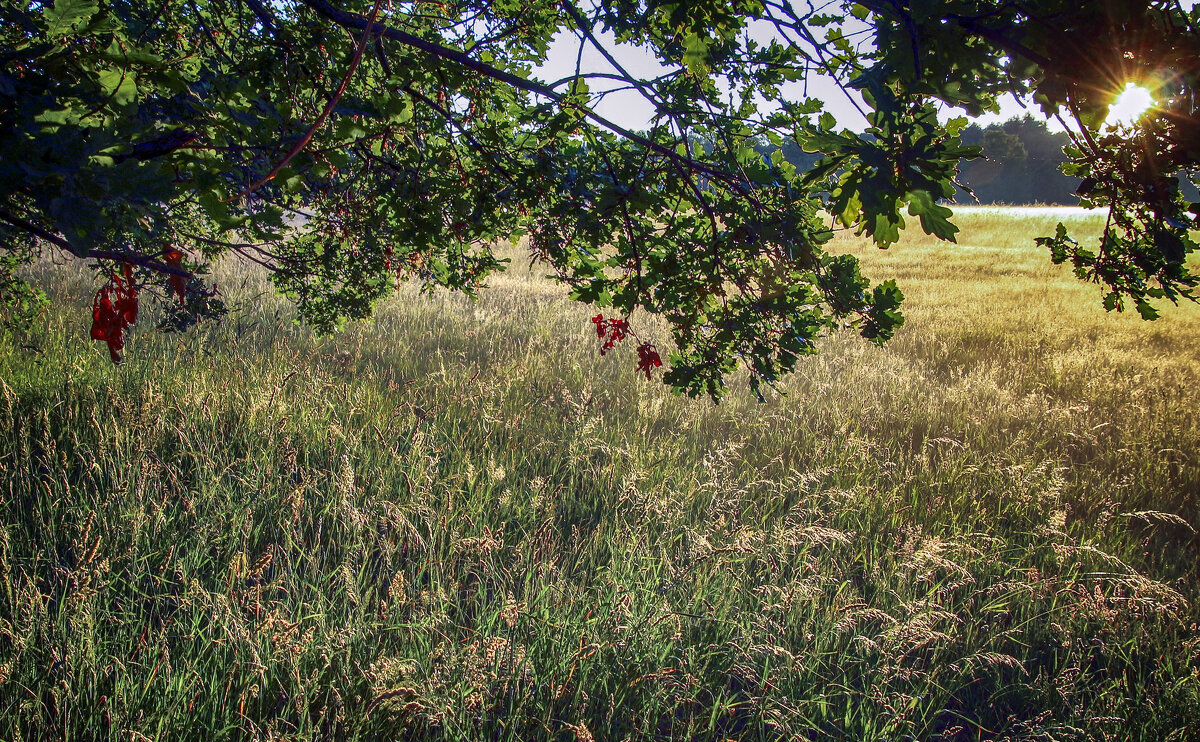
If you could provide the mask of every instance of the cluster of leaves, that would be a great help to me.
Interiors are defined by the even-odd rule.
[[[638,362],[636,370],[645,374],[647,380],[652,379],[652,370],[662,366],[661,358],[654,345],[647,343],[642,343],[637,347],[638,357]]]
[[[113,362],[118,364],[121,360],[121,353],[125,346],[125,333],[137,320],[139,309],[138,290],[134,284],[132,267],[126,262],[120,274],[115,272],[111,274],[108,281],[96,294],[93,301],[91,339],[106,343]]]
[[[605,355],[618,343],[633,334],[627,319],[613,318],[604,318],[603,314],[598,314],[592,318],[600,344],[600,355]],[[647,342],[640,342],[637,348],[638,360],[636,371],[645,374],[647,380],[651,380],[653,370],[662,366],[661,356],[654,345]]]
[[[628,320],[613,318],[605,319],[601,313],[592,318],[598,338],[601,342],[600,355],[604,355],[616,345],[630,335],[631,331]]]
[[[1095,81],[1078,60],[1114,53],[1096,44],[1057,54],[1064,32],[1083,40],[1082,20],[1106,9],[1107,3],[842,3],[843,15],[823,14],[772,0],[576,3],[569,0],[420,0],[391,7],[373,0],[37,0],[0,2],[0,253],[28,257],[36,244],[50,244],[84,259],[132,265],[138,282],[180,299],[174,323],[221,308],[202,278],[212,260],[231,252],[265,265],[308,322],[324,332],[371,313],[373,305],[408,278],[472,293],[503,266],[491,246],[527,234],[533,256],[551,266],[574,297],[635,321],[638,310],[663,316],[672,330],[667,383],[688,394],[720,397],[730,370],[745,365],[755,391],[787,374],[821,334],[850,325],[871,341],[884,342],[901,323],[899,289],[889,281],[872,287],[851,257],[828,255],[829,215],[886,247],[898,239],[906,210],[928,233],[954,240],[948,207],[958,162],[979,153],[959,140],[964,120],[938,123],[936,100],[982,113],[1002,92],[1037,93],[1048,110],[1071,106],[1085,134],[1101,104],[1079,92]],[[1197,153],[1178,138],[1191,120],[1180,93],[1177,117],[1158,120],[1150,186],[1120,180],[1132,145],[1091,138],[1111,159],[1079,150],[1105,185],[1088,198],[1100,205],[1150,204],[1124,228],[1127,248],[1113,241],[1085,274],[1134,299],[1186,296],[1188,237],[1196,214],[1178,208],[1173,171],[1191,171]],[[1195,37],[1192,17],[1164,2],[1128,16],[1167,34],[1135,36],[1174,49],[1162,65],[1182,65]],[[788,92],[817,75],[831,75],[866,110],[867,131],[842,130],[821,103]],[[547,83],[530,77],[560,33],[607,58],[610,71],[571,70]],[[622,86],[644,97],[657,112],[645,131],[632,132],[596,112],[603,99]],[[653,78],[631,75],[612,51],[609,37],[652,53],[665,71]],[[762,144],[800,146],[821,157],[812,169],[801,172]],[[1191,90],[1189,72],[1171,79],[1177,93]],[[1142,258],[1170,242],[1160,265]],[[1103,33],[1125,33],[1127,21],[1111,20]],[[1174,152],[1171,171],[1157,153]]]

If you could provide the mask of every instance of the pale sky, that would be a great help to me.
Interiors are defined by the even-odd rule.
[[[801,82],[787,84],[783,89],[789,99],[798,100],[808,97],[821,99],[838,120],[839,126],[859,131],[866,127],[866,121],[847,98],[847,94],[828,79],[809,80],[807,91]],[[634,90],[612,92],[595,107],[597,113],[626,128],[637,130],[645,129],[653,113],[653,106]],[[544,82],[551,82],[574,75],[580,42],[573,34],[562,31],[552,42],[547,63],[535,70],[534,76]],[[618,45],[611,34],[598,32],[597,37],[629,73],[640,78],[652,77],[665,71],[651,53],[629,44]],[[1030,102],[1024,106],[1011,96],[1004,96],[1000,101],[1000,112],[973,119],[982,125],[1003,121],[1030,113],[1036,118],[1045,119],[1040,108]],[[579,68],[584,72],[616,72],[592,45],[586,44]],[[766,22],[757,22],[750,27],[751,37],[764,42],[778,37]],[[619,84],[614,81],[590,80],[588,84],[592,91],[612,89]],[[1063,129],[1056,120],[1051,119],[1046,122],[1051,131]],[[947,108],[945,118],[964,114],[961,110]],[[1185,7],[1193,6],[1196,0],[1186,0]]]
[[[592,44],[587,44],[579,58],[579,39],[573,34],[565,31],[559,33],[551,43],[547,63],[535,70],[533,76],[545,82],[552,82],[574,75],[578,59],[582,72],[616,72]],[[822,99],[841,125],[857,130],[865,127],[865,120],[848,101],[845,94],[830,80],[816,80],[809,83],[806,93],[803,83],[789,83],[783,87],[787,97],[798,100],[807,97]],[[598,114],[630,129],[645,129],[653,113],[653,106],[635,90],[623,90],[610,93],[595,107]],[[616,44],[612,33],[596,33],[597,38],[629,73],[640,78],[651,78],[666,71],[651,52],[629,44]],[[588,80],[591,91],[610,90],[620,85],[617,81]],[[773,33],[765,23],[751,30],[752,37],[760,41],[772,39]]]

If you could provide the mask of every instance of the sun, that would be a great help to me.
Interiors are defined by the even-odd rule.
[[[1122,126],[1127,127],[1133,125],[1155,102],[1149,90],[1132,82],[1126,84],[1125,88],[1118,96],[1113,104],[1109,108],[1109,113],[1104,123],[1108,126],[1113,127]]]

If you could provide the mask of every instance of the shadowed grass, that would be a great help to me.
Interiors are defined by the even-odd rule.
[[[87,277],[42,265],[38,277],[58,301],[28,335],[0,340],[0,737],[282,739],[1005,739],[1189,739],[1200,726],[1200,632],[1196,627],[1200,426],[1196,420],[1200,313],[1193,305],[1167,311],[1157,324],[1102,312],[1097,287],[1079,283],[1029,243],[1054,223],[970,213],[957,247],[912,236],[885,254],[839,236],[876,278],[897,277],[908,296],[906,325],[885,351],[847,336],[831,338],[766,405],[738,392],[720,406],[677,398],[635,376],[632,347],[599,359],[586,308],[571,304],[535,270],[499,275],[478,302],[406,289],[380,308],[378,319],[323,340],[306,332],[255,273],[230,265],[219,279],[243,311],[183,337],[154,333],[146,316],[121,368],[86,339]],[[635,317],[642,335],[663,331]]]

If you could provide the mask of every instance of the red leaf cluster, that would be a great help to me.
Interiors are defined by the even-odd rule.
[[[600,313],[590,319],[595,326],[597,337],[601,341],[600,354],[603,356],[619,342],[633,334],[626,319],[607,319]],[[662,367],[662,360],[654,345],[647,343],[642,343],[637,347],[638,359],[637,372],[644,372],[648,381],[651,377],[652,369]]]
[[[661,359],[654,345],[647,343],[642,343],[637,349],[639,360],[637,371],[645,373],[647,380],[651,379],[651,369],[663,366]]]
[[[181,306],[185,306],[186,289],[188,284],[188,280],[185,276],[172,273],[168,277],[168,284],[173,293],[177,295]],[[170,267],[177,269],[182,270],[182,262],[183,254],[168,245],[166,250],[163,254],[163,262]]]
[[[618,342],[630,335],[630,328],[627,320],[621,319],[605,319],[601,313],[591,319],[595,325],[598,337],[602,342],[600,353],[603,357]]]
[[[137,321],[138,309],[138,292],[133,283],[132,266],[126,262],[123,266],[122,275],[113,273],[107,283],[97,292],[93,302],[93,321],[91,329],[91,339],[107,342],[111,358],[114,363],[119,363],[124,345],[124,331]]]

